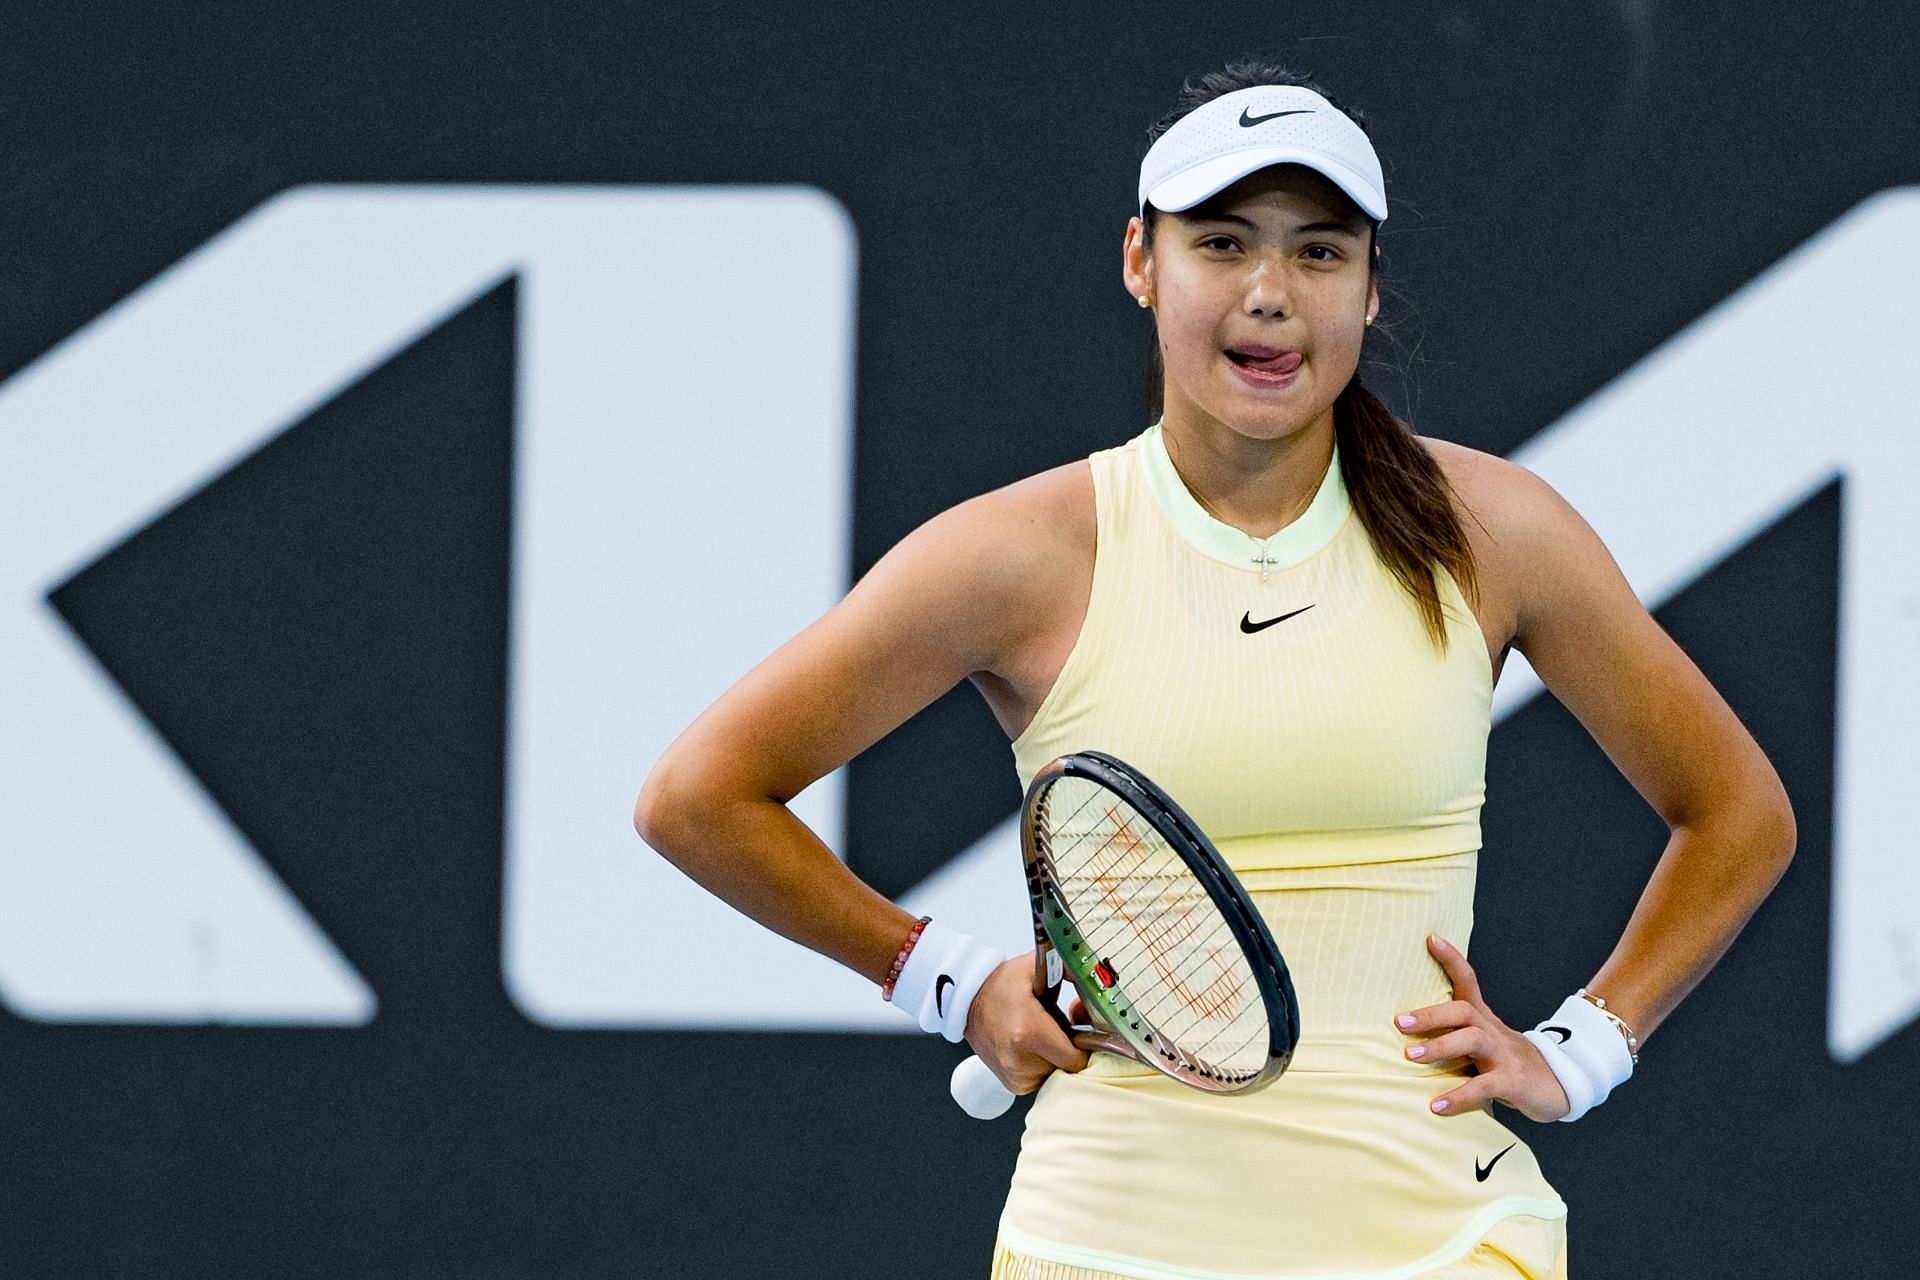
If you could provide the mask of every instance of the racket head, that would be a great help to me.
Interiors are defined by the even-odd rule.
[[[1084,751],[1061,757],[1039,770],[1028,787],[1022,813],[1022,837],[1036,937],[1036,991],[1081,1049],[1122,1053],[1206,1093],[1236,1094],[1264,1087],[1285,1071],[1299,1037],[1299,1007],[1283,956],[1248,895],[1196,823],[1140,771],[1103,752]],[[1088,1026],[1073,1028],[1056,1004],[1062,979],[1073,981],[1088,1012]]]

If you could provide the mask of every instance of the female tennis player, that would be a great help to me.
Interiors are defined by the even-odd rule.
[[[1777,773],[1722,699],[1643,608],[1594,531],[1544,481],[1501,458],[1411,432],[1355,376],[1380,308],[1378,230],[1389,214],[1381,167],[1361,117],[1283,67],[1248,60],[1185,83],[1174,110],[1153,125],[1123,246],[1122,281],[1155,322],[1151,424],[1120,444],[954,506],[903,538],[830,611],[754,669],[683,732],[646,780],[635,813],[640,834],[691,876],[768,926],[865,974],[924,1028],[969,1044],[1011,1090],[1034,1097],[991,1262],[996,1280],[1236,1277],[1566,1277],[1566,1206],[1493,1102],[1540,1122],[1577,1120],[1629,1077],[1644,1042],[1729,945],[1792,858],[1795,822]],[[1112,753],[1156,780],[1210,837],[1256,901],[1294,976],[1303,1028],[1289,1071],[1271,1087],[1240,1097],[1209,1096],[1117,1054],[1081,1054],[1032,993],[1032,956],[1001,957],[951,921],[916,920],[857,880],[785,804],[966,677],[974,681],[1008,734],[1022,787],[1051,759],[1083,748]],[[1530,1030],[1517,1030],[1487,1005],[1468,957],[1492,687],[1516,648],[1670,826],[1672,836],[1618,944],[1590,979]],[[1542,913],[1565,916],[1588,906],[1545,884]]]

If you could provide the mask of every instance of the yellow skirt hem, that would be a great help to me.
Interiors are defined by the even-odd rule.
[[[1542,1217],[1531,1213],[1509,1213],[1493,1222],[1465,1253],[1443,1262],[1430,1259],[1382,1271],[1331,1275],[1323,1271],[1292,1274],[1322,1280],[1513,1280],[1568,1280],[1564,1205],[1556,1216],[1550,1207],[1542,1206]],[[1124,1271],[1098,1269],[1039,1256],[1009,1244],[1009,1236],[1023,1248],[1084,1255],[1089,1262],[1097,1255],[1087,1250],[1057,1250],[1044,1242],[1029,1240],[1003,1223],[996,1233],[990,1280],[1293,1280],[1284,1273],[1225,1276],[1141,1259],[1136,1267],[1120,1255],[1107,1255],[1103,1260],[1107,1265],[1128,1267]],[[1539,1260],[1546,1253],[1553,1259],[1544,1269],[1526,1259]]]

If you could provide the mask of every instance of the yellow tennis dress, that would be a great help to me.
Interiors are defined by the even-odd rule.
[[[1434,932],[1467,951],[1478,856],[1493,673],[1482,634],[1451,575],[1437,573],[1450,641],[1444,657],[1430,643],[1413,599],[1381,563],[1350,504],[1337,453],[1305,513],[1268,539],[1256,539],[1208,514],[1172,467],[1158,422],[1124,444],[1090,455],[1098,518],[1094,578],[1083,628],[1054,686],[1012,748],[1023,789],[1046,762],[1077,749],[1099,749],[1140,768],[1198,822],[1252,895],[1287,961],[1299,1000],[1303,1031],[1289,1070],[1268,1088],[1240,1097],[1209,1097],[1120,1056],[1096,1052],[1085,1071],[1051,1073],[1032,1103],[995,1246],[994,1280],[1191,1280],[1313,1277],[1317,1280],[1452,1280],[1456,1277],[1565,1277],[1565,1205],[1522,1140],[1485,1109],[1435,1115],[1428,1104],[1470,1077],[1408,1060],[1394,1014],[1452,999],[1449,983],[1424,942]]]

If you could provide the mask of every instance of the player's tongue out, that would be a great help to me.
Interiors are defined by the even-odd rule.
[[[1229,358],[1244,366],[1273,374],[1283,374],[1291,372],[1298,367],[1302,360],[1302,355],[1297,351],[1288,351],[1262,346],[1238,346],[1227,351]]]

